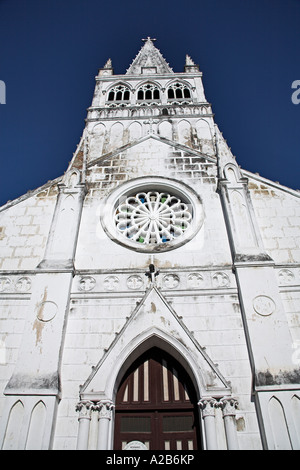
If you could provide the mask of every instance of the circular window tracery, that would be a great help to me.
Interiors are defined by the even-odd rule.
[[[191,188],[187,187],[184,183],[167,178],[149,176],[135,179],[122,184],[112,192],[107,198],[100,216],[103,228],[112,240],[133,250],[146,253],[162,252],[174,249],[186,243],[194,237],[201,227],[204,219],[203,207],[200,198]]]
[[[152,191],[140,192],[129,196],[119,204],[115,211],[114,218],[117,230],[125,237],[133,241],[146,245],[157,245],[169,242],[182,236],[189,227],[192,216],[189,206],[178,197],[166,192]]]

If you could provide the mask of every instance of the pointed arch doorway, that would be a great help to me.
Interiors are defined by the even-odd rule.
[[[201,441],[196,391],[190,377],[179,362],[166,352],[157,347],[153,347],[147,351],[138,359],[134,362],[124,375],[119,386],[116,397],[114,447],[117,451],[124,449],[129,442],[137,440],[143,442],[149,450],[194,450],[201,449]]]

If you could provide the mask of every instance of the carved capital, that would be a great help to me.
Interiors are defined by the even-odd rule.
[[[101,419],[106,419],[111,420],[112,415],[112,411],[114,407],[113,401],[106,399],[105,400],[101,400],[95,405],[95,409],[97,409],[99,413],[98,417],[99,421]]]
[[[91,419],[91,412],[93,408],[93,402],[86,400],[88,401],[80,401],[76,406],[76,411],[80,413],[79,414],[78,419]]]
[[[238,406],[238,400],[232,397],[226,397],[222,399],[221,399],[219,403],[220,408],[222,409],[223,417],[230,416],[235,416],[236,414],[236,410]]]
[[[214,417],[215,415],[215,410],[217,403],[216,399],[215,399],[211,397],[205,397],[207,398],[202,398],[198,403],[198,405],[202,411],[202,414],[203,418],[210,416]]]

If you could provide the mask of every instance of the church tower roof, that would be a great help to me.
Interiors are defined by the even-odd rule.
[[[173,71],[160,52],[154,45],[153,42],[157,39],[152,39],[148,36],[147,39],[142,39],[145,43],[133,61],[126,73],[126,74],[131,75],[159,73],[159,74],[170,73],[174,73]]]

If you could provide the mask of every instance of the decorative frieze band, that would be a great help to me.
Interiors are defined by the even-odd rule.
[[[178,289],[183,290],[222,289],[226,289],[235,286],[235,282],[231,272],[219,271],[206,271],[204,272],[184,272],[176,273],[160,272],[160,275],[155,278],[156,285],[163,290],[174,290]],[[133,291],[143,291],[148,287],[149,279],[144,273],[136,273],[128,275],[121,273],[115,273],[117,274],[87,275],[78,276],[75,281],[74,289],[80,292],[108,292]]]
[[[31,291],[31,287],[32,283],[30,278],[27,276],[16,277],[14,276],[1,276],[0,279],[0,293],[4,292],[11,293],[27,293]]]
[[[287,287],[295,285],[299,285],[300,281],[300,270],[298,267],[294,267],[290,266],[292,267],[277,268],[276,271],[278,281],[278,285],[283,287]]]

